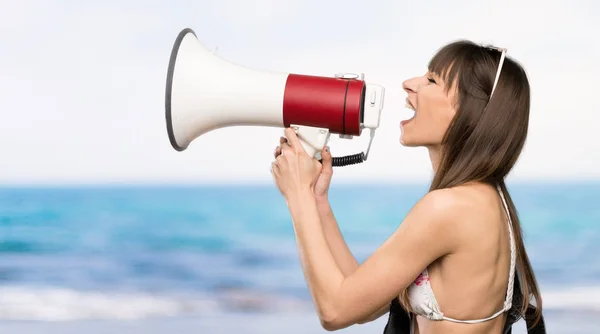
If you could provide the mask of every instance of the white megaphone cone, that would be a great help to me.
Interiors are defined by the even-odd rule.
[[[166,83],[165,114],[169,139],[173,148],[178,151],[184,151],[194,139],[212,130],[232,126],[293,127],[308,154],[317,158],[333,133],[345,138],[360,136],[363,128],[371,129],[371,142],[375,130],[378,126],[384,98],[384,88],[378,85],[366,84],[359,76],[345,74],[334,77],[324,77],[256,70],[237,65],[220,58],[201,44],[192,29],[184,29],[178,34],[171,53]],[[365,161],[369,152],[334,158],[334,167]]]

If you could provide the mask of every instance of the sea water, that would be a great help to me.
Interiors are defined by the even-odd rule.
[[[316,318],[299,263],[291,221],[285,202],[273,184],[250,186],[151,186],[25,187],[0,189],[0,321],[88,321],[97,320],[124,321],[190,317],[213,319],[242,314],[254,316],[284,314],[290,315],[307,314],[307,320]],[[508,185],[520,215],[527,249],[541,287],[547,316],[569,322],[569,314],[576,315],[579,325],[589,320],[593,329],[600,316],[600,183],[517,183]],[[331,190],[331,202],[342,233],[357,259],[362,262],[393,233],[409,210],[427,190],[427,184],[392,184],[388,185],[334,185]]]

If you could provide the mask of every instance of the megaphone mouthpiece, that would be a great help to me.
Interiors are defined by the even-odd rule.
[[[338,134],[345,137],[360,136],[363,128],[376,129],[379,125],[379,116],[383,106],[383,87],[365,84],[364,80],[346,76],[327,77],[250,69],[224,60],[199,43],[193,30],[186,28],[179,33],[172,48],[167,75],[165,103],[165,112],[168,136],[172,147],[179,152],[185,150],[194,139],[212,130],[230,126],[241,126],[294,127],[308,152],[314,156],[325,146],[331,134]],[[360,159],[357,154],[353,159],[337,160],[336,165],[344,165]]]

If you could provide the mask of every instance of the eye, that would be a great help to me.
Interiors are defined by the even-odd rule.
[[[428,76],[428,81],[431,83],[436,84],[436,82],[433,78],[429,77]]]

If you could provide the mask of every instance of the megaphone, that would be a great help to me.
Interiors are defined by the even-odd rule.
[[[379,125],[385,91],[383,86],[365,83],[363,75],[344,73],[329,77],[270,71],[262,71],[234,64],[219,57],[200,43],[193,29],[186,28],[179,33],[171,51],[166,82],[165,113],[168,136],[172,147],[178,151],[183,151],[198,137],[212,130],[232,126],[293,127],[306,152],[311,156],[320,159],[320,153],[329,140],[332,133],[344,138],[359,136],[366,127],[371,133],[367,152],[333,158],[333,166],[343,166],[363,162],[367,158],[376,129]]]

